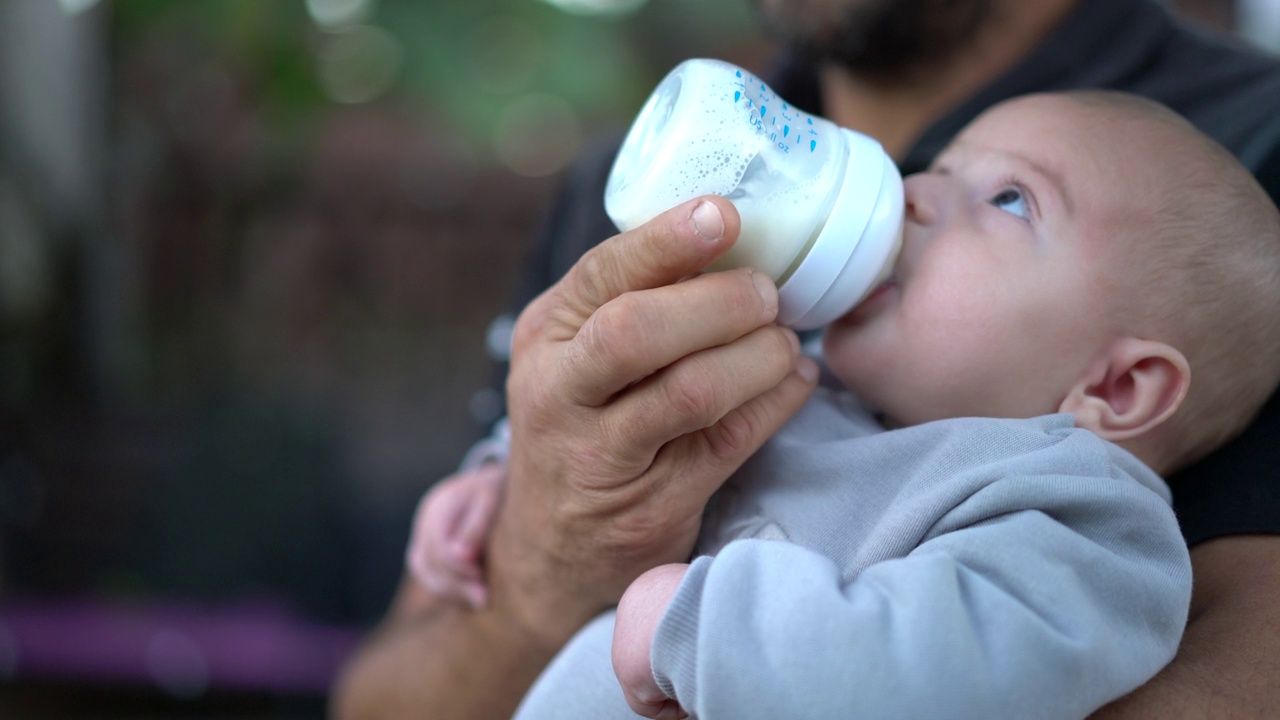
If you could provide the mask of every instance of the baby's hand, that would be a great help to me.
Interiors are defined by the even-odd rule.
[[[406,554],[407,568],[420,585],[439,598],[462,601],[477,609],[488,603],[483,571],[483,554],[485,543],[494,524],[505,481],[505,466],[495,463],[488,463],[474,470],[452,476],[441,481],[422,498],[415,515],[411,539]]]
[[[657,567],[644,573],[629,586],[618,604],[612,648],[612,662],[627,701],[633,711],[643,716],[660,720],[675,720],[688,717],[676,701],[666,696],[658,686],[653,677],[650,658],[653,638],[659,622],[688,569],[688,564],[669,564]]]

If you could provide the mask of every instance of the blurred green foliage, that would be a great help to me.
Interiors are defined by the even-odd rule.
[[[371,622],[382,613],[399,579],[410,516],[423,489],[452,471],[465,449],[494,417],[485,326],[506,305],[531,228],[577,144],[596,130],[627,123],[664,72],[689,56],[761,57],[748,0],[652,0],[628,16],[571,15],[545,0],[370,0],[368,11],[340,28],[326,28],[313,15],[318,0],[104,0],[92,11],[107,20],[103,98],[102,167],[86,171],[103,179],[104,219],[78,227],[42,199],[32,202],[33,247],[50,248],[50,302],[21,327],[0,327],[0,361],[30,370],[0,394],[0,462],[11,456],[45,503],[22,527],[0,523],[0,581],[29,592],[107,591],[133,597],[176,596],[230,602],[244,595],[280,596],[311,617],[330,622]],[[343,41],[371,37],[394,73],[380,76],[356,56],[342,80],[377,88],[367,94],[336,92],[331,72]],[[565,153],[531,171],[510,147],[551,147],[558,142]]]
[[[456,129],[477,146],[485,148],[504,109],[516,98],[531,93],[548,93],[565,99],[588,127],[629,118],[664,72],[684,57],[729,52],[758,38],[748,0],[652,0],[635,12],[622,16],[575,16],[541,0],[374,0],[366,22],[390,32],[404,51],[393,97]],[[253,87],[263,116],[278,130],[300,130],[328,102],[317,78],[316,55],[335,31],[321,29],[311,18],[304,0],[128,0],[112,4],[114,47],[127,49],[150,41],[176,25],[186,37],[231,60],[259,85]]]
[[[305,4],[301,1],[255,0],[130,0],[111,4],[111,45],[119,54],[128,55],[141,45],[159,42],[175,34],[237,64],[243,75],[254,79],[265,117],[278,128],[293,129],[316,115],[316,110],[328,103],[317,82],[308,42],[310,22]]]

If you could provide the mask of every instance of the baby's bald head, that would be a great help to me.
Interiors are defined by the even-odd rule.
[[[1107,91],[1081,91],[1052,96],[1101,121],[1097,124],[1117,145],[1116,162],[1133,164],[1122,169],[1127,184],[1118,190],[1133,194],[1133,204],[1141,209],[1115,238],[1110,252],[1127,302],[1122,311],[1135,332],[1169,343],[1184,353],[1191,367],[1192,383],[1183,405],[1163,430],[1164,466],[1169,469],[1185,466],[1242,431],[1280,380],[1280,212],[1250,173],[1227,151],[1170,109],[1142,97]]]

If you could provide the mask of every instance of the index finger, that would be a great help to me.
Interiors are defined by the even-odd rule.
[[[559,303],[559,320],[575,331],[600,307],[625,293],[669,285],[701,269],[728,250],[738,236],[740,217],[731,202],[719,196],[705,196],[672,208],[641,226],[613,237],[592,249],[553,288],[548,297]]]

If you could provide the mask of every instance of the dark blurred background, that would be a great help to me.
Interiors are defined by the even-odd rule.
[[[410,517],[421,492],[454,469],[466,448],[501,414],[489,346],[502,347],[502,328],[489,325],[507,303],[531,228],[579,146],[607,128],[623,128],[660,76],[683,57],[715,55],[762,71],[771,56],[742,0],[0,0],[0,718],[321,717],[326,689],[342,659],[385,609],[398,580]],[[1280,36],[1277,2],[1183,1],[1178,9],[1220,29],[1247,24],[1263,43]]]

